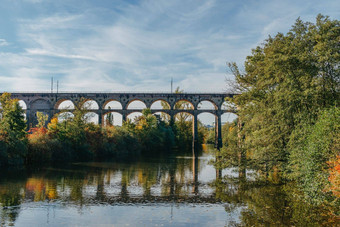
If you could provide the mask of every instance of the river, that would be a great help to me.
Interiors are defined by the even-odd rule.
[[[158,157],[145,157],[130,161],[77,163],[54,167],[46,167],[22,170],[2,170],[0,174],[0,226],[7,226],[294,226],[334,226],[340,223],[326,207],[312,207],[296,198],[296,190],[294,186],[272,184],[259,180],[254,172],[248,170],[246,176],[240,177],[236,169],[226,169],[221,172],[215,170],[209,161],[214,158],[211,149],[207,149],[196,159],[189,155],[174,155]]]

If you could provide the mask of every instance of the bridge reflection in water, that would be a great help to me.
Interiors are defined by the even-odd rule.
[[[61,226],[66,223],[78,225],[95,226],[107,224],[141,226],[159,225],[230,226],[311,226],[315,225],[336,226],[337,221],[327,208],[318,208],[310,207],[294,196],[295,189],[289,185],[273,185],[259,181],[249,175],[244,175],[229,169],[223,171],[223,177],[219,179],[220,173],[207,163],[213,157],[205,153],[200,157],[182,156],[161,158],[143,157],[137,161],[126,162],[88,163],[80,163],[58,168],[54,167],[37,170],[0,172],[0,226],[16,225],[21,226]]]
[[[28,174],[27,178],[22,178],[14,179],[16,190],[12,191],[9,189],[8,194],[15,192],[20,193],[10,197],[21,197],[25,201],[35,201],[56,200],[63,202],[85,205],[103,203],[107,204],[126,203],[167,203],[171,201],[178,203],[215,203],[220,201],[215,196],[215,189],[210,184],[216,180],[216,176],[209,174],[214,172],[213,166],[207,164],[211,156],[204,156],[198,157],[192,156],[179,156],[171,158],[160,159],[146,158],[145,161],[127,162],[100,162],[80,163],[61,168],[50,167],[32,174]],[[204,168],[205,174],[201,179],[199,179],[200,171]],[[0,188],[7,188],[7,186],[0,184]],[[18,204],[7,204],[10,205],[20,205]]]

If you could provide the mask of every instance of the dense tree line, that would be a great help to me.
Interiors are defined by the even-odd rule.
[[[55,115],[47,125],[48,116],[37,111],[37,115],[38,125],[27,134],[24,113],[17,100],[11,98],[9,93],[4,93],[0,98],[1,107],[0,124],[0,166],[56,162],[63,162],[97,160],[104,160],[112,158],[130,157],[135,157],[139,154],[156,154],[173,152],[174,147],[181,151],[190,150],[192,142],[192,123],[186,114],[181,114],[175,122],[162,120],[161,118],[151,114],[150,109],[144,109],[141,116],[137,117],[133,120],[128,120],[123,123],[122,127],[112,126],[112,119],[109,114],[106,121],[106,126],[102,127],[89,122],[88,108],[85,101],[83,100],[76,104],[72,117],[66,114]],[[204,131],[200,126],[199,140],[203,143]]]
[[[339,163],[340,149],[339,145],[340,131],[340,111],[338,106],[340,99],[340,22],[318,14],[315,24],[298,19],[287,34],[278,33],[275,37],[270,37],[260,46],[252,50],[252,54],[246,58],[244,73],[240,71],[235,63],[228,64],[235,77],[234,89],[240,94],[227,101],[238,107],[238,118],[236,122],[228,125],[228,129],[224,131],[227,148],[222,151],[222,159],[218,164],[225,167],[234,164],[241,165],[246,162],[247,166],[261,171],[268,177],[279,174],[282,178],[297,181],[309,200],[317,203],[327,201],[339,204],[340,180],[340,168]]]

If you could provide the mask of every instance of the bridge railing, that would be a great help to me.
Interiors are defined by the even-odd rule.
[[[107,94],[105,93],[114,94],[133,94],[131,93],[140,94],[179,94],[177,95],[184,94],[200,94],[198,95],[207,94],[236,94],[234,93],[210,91],[212,92],[207,91],[201,92],[191,92],[175,93],[160,91],[57,91],[59,92],[53,91],[55,92],[47,91],[1,91],[0,94],[4,93],[5,92],[19,94],[25,94],[23,93],[30,94]]]

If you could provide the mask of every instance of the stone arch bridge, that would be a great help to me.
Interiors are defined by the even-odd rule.
[[[29,128],[36,124],[36,112],[41,112],[48,114],[49,118],[60,112],[59,105],[64,101],[71,101],[75,103],[90,101],[95,101],[98,105],[98,109],[92,109],[88,111],[98,114],[98,124],[102,125],[105,114],[112,112],[116,112],[121,114],[124,122],[130,113],[137,112],[141,112],[141,109],[128,109],[128,105],[132,102],[137,100],[143,102],[148,109],[157,101],[164,101],[169,105],[169,109],[151,109],[152,113],[161,112],[169,114],[172,120],[177,113],[185,112],[191,114],[193,117],[193,147],[197,141],[198,132],[197,125],[197,116],[201,113],[207,112],[215,115],[216,141],[216,147],[218,148],[222,147],[221,124],[221,114],[228,112],[236,112],[232,110],[228,110],[221,108],[226,97],[233,97],[235,94],[219,93],[136,93],[11,93],[12,97],[23,101],[26,105],[26,118]],[[192,105],[192,109],[176,109],[175,104],[180,101],[187,101]],[[116,101],[120,103],[122,107],[121,109],[108,109],[104,107],[111,101]],[[208,101],[213,104],[214,109],[199,109],[198,106],[203,101]]]

